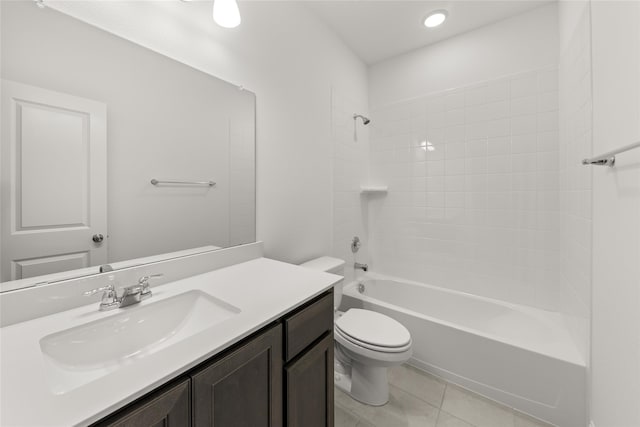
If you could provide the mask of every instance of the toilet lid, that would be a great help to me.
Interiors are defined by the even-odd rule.
[[[335,325],[341,333],[351,338],[356,341],[380,347],[395,348],[407,346],[411,341],[411,337],[409,332],[402,324],[387,316],[370,310],[354,309],[349,309],[346,313],[336,320]]]
[[[334,336],[336,341],[346,347],[346,341],[358,347],[367,349],[372,350],[379,353],[403,353],[411,349],[412,344],[410,341],[407,345],[400,347],[390,347],[378,346],[362,342],[351,337],[343,333],[337,326],[334,330]]]

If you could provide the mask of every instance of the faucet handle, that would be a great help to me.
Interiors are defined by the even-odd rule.
[[[153,278],[157,278],[162,277],[165,275],[161,273],[157,273],[159,274],[155,274],[143,276],[138,279],[138,284],[142,286],[141,297],[143,298],[147,298],[151,296],[152,294],[150,288],[149,280]]]
[[[115,291],[114,285],[112,284],[108,284],[108,285],[91,290],[83,293],[84,296],[91,296],[103,291],[106,292]]]
[[[143,276],[138,279],[138,283],[141,284],[143,284],[147,283],[149,279],[162,277],[165,275],[162,273],[157,273],[159,274],[155,274]]]
[[[113,284],[109,282],[109,284],[103,287],[97,288],[83,293],[84,296],[91,296],[95,294],[100,292],[104,292],[101,298],[101,302],[99,306],[99,311],[104,311],[109,310],[115,308],[119,305],[119,301]]]

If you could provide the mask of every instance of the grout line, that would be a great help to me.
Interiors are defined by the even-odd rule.
[[[427,401],[424,397],[414,393],[411,391],[406,389],[400,385],[395,383],[389,382],[389,386],[392,386],[413,397],[425,403],[430,406],[440,410],[444,399],[444,389],[440,399],[440,403],[437,405],[434,403]],[[417,371],[417,376],[418,375],[424,378],[431,377],[437,381],[441,381],[445,386],[445,391],[447,382],[443,379],[432,374],[421,371],[417,368],[410,365],[401,365],[404,366],[410,366]]]
[[[441,410],[441,412],[443,412],[447,414],[449,416],[466,424],[472,427],[478,427],[474,424],[473,424],[470,422],[452,414],[446,411]]]
[[[438,414],[436,418],[435,427],[438,427],[438,424],[440,420],[440,416],[442,412],[442,411],[440,408],[438,411]]]
[[[439,408],[440,409],[442,410],[442,407],[444,403],[445,396],[449,386],[449,382],[447,382],[447,381],[443,379],[443,381],[445,381],[445,387],[443,391]]]

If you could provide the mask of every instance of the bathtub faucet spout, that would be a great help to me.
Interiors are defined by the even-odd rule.
[[[366,272],[368,271],[368,266],[369,265],[356,262],[355,264],[354,262],[354,268],[357,269],[361,269]]]

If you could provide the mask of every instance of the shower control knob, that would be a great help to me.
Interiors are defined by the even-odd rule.
[[[358,236],[354,236],[353,241],[352,239],[351,247],[352,253],[357,253],[361,246],[361,244],[360,240]]]
[[[104,236],[101,234],[94,234],[92,237],[93,242],[97,243],[101,243],[104,239]]]

